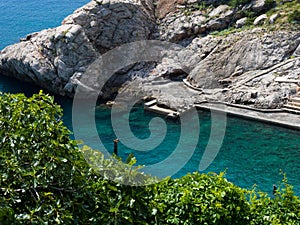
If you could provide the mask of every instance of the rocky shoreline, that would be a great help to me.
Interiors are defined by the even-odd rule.
[[[176,0],[169,1],[165,0],[154,1],[148,0],[93,0],[64,19],[61,26],[28,35],[19,42],[0,51],[0,73],[34,83],[54,93],[64,96],[73,97],[76,89],[87,70],[94,60],[112,49],[127,43],[144,40],[157,40],[173,42],[179,44],[183,47],[173,55],[166,55],[161,62],[141,62],[122,69],[109,80],[102,91],[102,98],[109,100],[113,99],[118,93],[125,92],[154,97],[162,104],[179,111],[197,102],[206,101],[220,101],[231,104],[239,104],[261,109],[276,109],[284,107],[291,97],[296,95],[299,89],[300,77],[300,31],[290,28],[270,29],[262,24],[274,24],[279,15],[275,13],[270,16],[264,14],[270,5],[265,0],[252,0],[249,4],[233,7],[226,4],[217,4],[218,1]],[[238,30],[233,33],[225,35],[212,35],[212,31],[218,31],[231,27],[239,28],[245,26],[248,20],[243,12],[253,12],[255,19],[251,28]],[[83,77],[93,83],[93,77]],[[184,78],[190,87],[181,82]]]

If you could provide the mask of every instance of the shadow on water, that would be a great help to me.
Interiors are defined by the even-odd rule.
[[[71,119],[72,111],[72,99],[67,98],[56,95],[54,95],[43,89],[35,85],[28,82],[24,82],[17,79],[0,74],[0,92],[7,93],[22,93],[26,95],[28,97],[32,96],[34,94],[39,93],[40,90],[43,90],[43,92],[48,94],[54,96],[55,101],[62,107],[64,112],[63,119],[66,126],[71,130],[72,130],[72,117]]]

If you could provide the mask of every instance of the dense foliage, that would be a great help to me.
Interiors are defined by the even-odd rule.
[[[67,128],[63,126],[61,119],[62,111],[60,107],[53,102],[53,99],[41,93],[30,98],[27,98],[23,95],[13,95],[5,94],[1,96],[0,105],[0,110],[1,114],[0,119],[0,172],[0,202],[2,209],[0,215],[3,224],[10,224],[14,222],[29,224],[40,224],[44,222],[51,224],[58,223],[64,221],[65,223],[77,220],[76,216],[85,213],[85,203],[87,194],[82,188],[85,184],[85,171],[87,168],[81,156],[76,149],[75,143],[69,139],[69,132]]]
[[[289,22],[293,22],[300,23],[300,11],[297,9],[293,11],[289,16],[289,19],[288,17]]]
[[[104,159],[102,154],[85,146],[78,148],[75,142],[69,139],[70,133],[61,121],[62,111],[60,107],[55,104],[52,97],[39,93],[30,98],[21,95],[1,94],[0,99],[0,224],[163,224],[258,224],[300,224],[300,199],[293,194],[292,188],[285,181],[273,199],[264,193],[242,189],[227,181],[222,175],[193,173],[178,179],[169,178],[155,184],[147,185],[153,182],[155,178],[150,178],[141,174],[138,169],[132,166],[134,159],[129,160],[127,165],[120,163],[113,163],[114,159]],[[129,180],[140,176],[147,179],[141,179],[140,186],[127,186],[116,183],[110,180]],[[91,169],[83,157],[82,152],[100,166]]]

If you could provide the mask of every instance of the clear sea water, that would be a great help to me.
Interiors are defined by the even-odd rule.
[[[282,169],[287,175],[289,181],[294,187],[295,192],[300,196],[300,132],[257,122],[250,121],[233,117],[227,117],[226,135],[219,153],[213,162],[204,172],[214,172],[218,173],[226,170],[226,178],[238,185],[250,189],[255,183],[262,191],[272,192],[272,186],[282,180],[282,175],[278,172]],[[17,41],[26,34],[59,25],[63,18],[79,7],[88,2],[88,0],[30,0],[26,1],[14,0],[0,1],[0,49]],[[163,142],[155,149],[147,152],[134,151],[119,143],[119,155],[124,159],[133,151],[140,165],[151,165],[167,158],[172,152],[178,142],[180,131],[180,126],[179,122],[167,120],[167,135]],[[199,163],[209,138],[211,123],[209,112],[199,112],[198,115],[201,122],[200,136],[198,144],[193,156],[189,161],[174,177],[179,177],[189,172],[197,171]],[[95,116],[98,133],[106,148],[112,152],[113,148],[112,140],[116,138],[110,122],[110,110],[105,107],[97,107]],[[146,138],[150,135],[148,127],[150,121],[155,115],[144,112],[142,107],[137,105],[131,112],[130,123],[132,131],[138,138]],[[28,84],[0,75],[0,91],[13,93],[22,92],[28,95],[38,92],[38,87]],[[55,96],[56,101],[64,107],[64,122],[72,130],[72,100]],[[88,130],[83,123],[82,128]],[[170,168],[178,162],[174,162]]]

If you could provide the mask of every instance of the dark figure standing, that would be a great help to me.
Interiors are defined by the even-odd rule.
[[[114,153],[117,157],[118,153],[118,144],[119,140],[117,139],[116,139],[112,142],[114,142]]]

